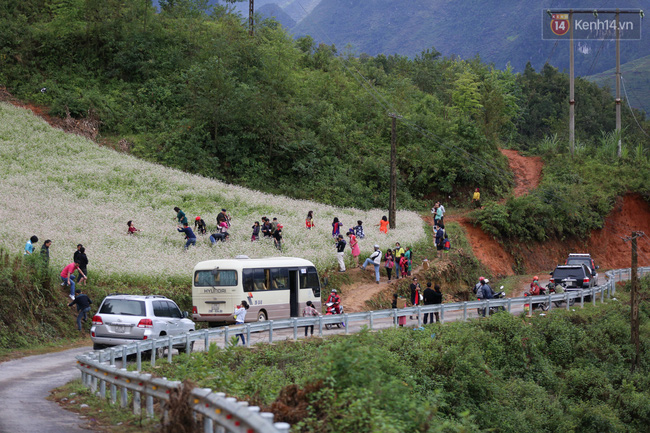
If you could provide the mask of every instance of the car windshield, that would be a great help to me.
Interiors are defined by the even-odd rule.
[[[584,277],[584,271],[582,267],[578,267],[574,268],[559,268],[555,269],[553,276],[555,280],[562,280],[568,278],[578,279],[582,280]]]
[[[567,264],[583,264],[590,268],[591,270],[591,259],[587,258],[575,257],[571,257],[567,259]]]
[[[145,301],[122,299],[108,299],[104,301],[104,302],[99,312],[101,314],[128,315],[129,316],[146,316]]]

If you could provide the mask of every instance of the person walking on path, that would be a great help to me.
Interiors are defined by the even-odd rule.
[[[407,261],[406,275],[411,277],[412,267],[412,251],[410,246],[408,247],[407,247],[405,252],[404,255]]]
[[[346,270],[345,264],[344,261],[344,252],[346,244],[346,242],[343,238],[343,237],[344,236],[339,234],[337,240],[335,247],[336,247],[337,258],[339,266],[339,272],[345,272]]]
[[[434,291],[431,286],[432,286],[431,282],[427,282],[427,288],[422,292],[423,298],[423,306],[434,305]],[[424,313],[423,324],[427,324],[429,322],[434,324],[434,315],[433,311],[428,313]]]
[[[186,243],[184,247],[186,251],[188,249],[190,245],[192,245],[196,246],[196,237],[194,233],[190,227],[189,227],[187,222],[183,223],[183,227],[179,226],[177,227],[177,231],[185,234]]]
[[[388,279],[389,283],[391,281],[392,271],[395,265],[395,263],[393,255],[391,249],[388,249],[385,254],[384,257],[384,265],[386,269]]]
[[[38,242],[38,240],[39,240],[37,236],[33,235],[34,236],[31,236],[29,240],[26,242],[24,250],[24,255],[30,255],[33,253],[34,249],[34,244]]]
[[[174,207],[174,211],[178,212],[177,213],[176,217],[179,224],[184,225],[184,224],[188,224],[188,221],[186,216],[184,212],[178,207]]]
[[[236,307],[234,312],[235,320],[236,325],[243,325],[245,321],[246,312],[249,308],[248,303],[243,299],[240,304]],[[235,336],[239,339],[241,339],[242,345],[246,345],[245,338],[243,333],[240,333]]]
[[[306,306],[303,311],[302,315],[304,316],[302,317],[316,317],[320,316],[319,312],[315,309],[312,302],[311,301],[307,301]],[[306,326],[305,327],[305,337],[309,336],[308,335],[308,329],[310,329],[311,334],[313,337],[314,329],[314,325],[308,325]]]
[[[444,232],[442,228],[438,226],[434,226],[435,236],[435,243],[437,252],[437,256],[438,258],[442,258],[443,251],[444,245],[443,241],[444,239]]]
[[[366,259],[362,267],[363,271],[370,264],[374,265],[375,273],[375,279],[377,284],[379,284],[380,278],[380,267],[382,255],[379,245],[374,245],[374,252],[370,256],[370,257]]]
[[[47,239],[47,241],[46,239],[41,247],[40,253],[46,266],[49,265],[49,248],[53,242],[49,239]]]
[[[79,331],[82,331],[82,321],[85,323],[87,319],[87,316],[90,310],[90,306],[92,303],[91,299],[78,288],[75,291],[75,297],[73,301],[68,304],[69,308],[76,304],[78,313],[76,321],[77,321],[77,327]]]
[[[60,275],[63,285],[70,285],[70,292],[69,296],[73,301],[75,298],[75,277],[74,273],[79,267],[78,263],[73,262],[64,267]],[[79,271],[81,275],[85,277],[82,271]]]
[[[355,266],[357,268],[359,267],[359,263],[358,258],[360,254],[360,248],[358,244],[358,239],[352,231],[348,231],[347,235],[349,239],[349,244],[351,249],[351,253],[354,260]]]
[[[388,232],[389,226],[389,222],[386,216],[383,216],[379,223],[379,224],[376,225],[380,227],[380,232],[383,233],[387,234]]]

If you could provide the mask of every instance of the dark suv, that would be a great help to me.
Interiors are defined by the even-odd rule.
[[[597,270],[600,266],[596,266],[593,259],[591,258],[590,254],[582,254],[584,253],[577,254],[571,253],[568,257],[564,263],[568,265],[581,264],[585,264],[589,268],[591,273],[591,277],[594,281],[594,285],[598,285],[598,275]]]
[[[558,265],[553,272],[550,273],[551,277],[549,282],[563,285],[568,289],[588,289],[594,287],[595,283],[592,277],[591,269],[586,265],[582,263],[577,264],[563,265]]]

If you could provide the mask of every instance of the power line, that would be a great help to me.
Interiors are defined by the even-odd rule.
[[[639,128],[645,135],[650,137],[650,136],[642,127],[639,123],[630,104],[628,95],[626,90],[625,81],[622,75],[621,76],[621,82],[623,85],[624,92],[627,105],[635,121],[635,122]]]

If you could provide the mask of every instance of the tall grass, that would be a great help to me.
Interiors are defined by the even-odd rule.
[[[362,252],[371,252],[374,243],[386,248],[398,241],[403,244],[413,244],[424,237],[423,223],[416,213],[402,210],[397,213],[397,228],[385,236],[374,226],[387,211],[379,209],[364,211],[352,208],[341,208],[266,194],[156,165],[97,145],[85,139],[56,130],[27,111],[0,103],[0,214],[4,223],[0,228],[0,243],[11,251],[20,252],[31,234],[40,238],[37,250],[45,239],[52,239],[51,266],[60,268],[71,262],[77,243],[84,244],[90,262],[88,268],[91,278],[108,278],[112,280],[176,284],[179,280],[189,282],[192,267],[199,261],[245,254],[254,257],[279,255],[298,256],[312,260],[320,268],[335,265],[335,252],[331,234],[331,220],[338,216],[346,229],[363,220],[367,237],[361,241]],[[184,240],[176,230],[175,205],[184,210],[191,223],[198,214],[212,227],[216,226],[216,214],[224,207],[232,217],[231,240],[212,247],[207,236],[199,236],[196,247],[183,251]],[[250,242],[251,226],[263,216],[277,217],[284,226],[284,247],[281,254],[269,241]],[[308,210],[314,210],[316,226],[311,232],[305,229],[304,220]],[[128,219],[143,231],[134,236],[126,236]]]

